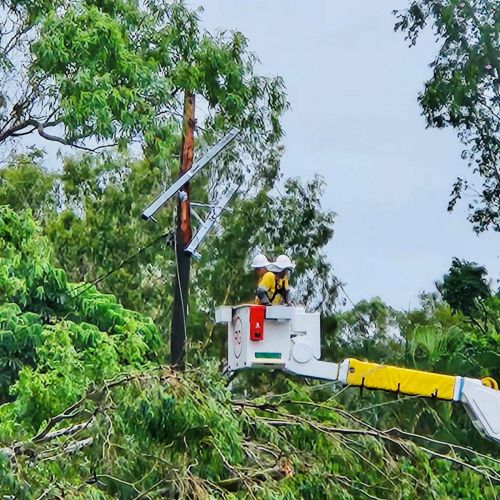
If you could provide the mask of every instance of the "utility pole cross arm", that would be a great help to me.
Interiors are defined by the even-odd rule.
[[[154,214],[188,182],[196,175],[213,159],[236,138],[240,131],[239,129],[233,128],[204,155],[204,156],[194,163],[192,167],[183,174],[166,190],[157,197],[142,213],[142,218],[145,220],[153,219]]]
[[[233,183],[222,196],[218,203],[210,209],[206,219],[201,224],[196,234],[189,243],[184,252],[188,255],[198,256],[197,249],[212,227],[219,219],[223,210],[226,209],[226,205],[228,204],[239,188],[239,186]]]

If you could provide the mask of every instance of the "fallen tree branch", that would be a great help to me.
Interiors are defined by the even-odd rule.
[[[249,474],[241,475],[223,480],[216,483],[217,486],[228,491],[238,491],[241,487],[248,486],[246,482],[249,481],[260,481],[273,480],[278,481],[290,476],[292,473],[291,469],[284,467],[282,463],[277,466],[255,471]]]
[[[361,421],[343,410],[311,402],[295,402],[298,404],[315,405],[319,407],[326,407],[341,414],[345,414],[368,429],[339,428],[327,426],[315,421],[306,419],[298,415],[291,414],[280,411],[279,405],[267,403],[254,403],[253,402],[233,402],[233,404],[244,409],[246,407],[257,409],[280,417],[280,419],[270,419],[258,416],[257,417],[272,426],[275,422],[277,427],[285,427],[287,422],[291,425],[301,424],[308,425],[320,432],[335,434],[348,435],[358,434],[388,441],[398,445],[408,452],[410,452],[410,446],[417,447],[428,455],[445,460],[469,469],[481,475],[493,484],[497,485],[500,484],[500,474],[493,470],[488,468],[493,474],[487,471],[458,458],[440,453],[419,445],[415,442],[391,435],[398,429],[393,428],[386,431],[380,430]],[[454,445],[446,442],[454,452]],[[482,458],[491,459],[485,455],[482,455]],[[413,435],[413,437],[421,437],[427,439],[423,436]],[[474,451],[465,449],[470,452]]]
[[[93,417],[87,421],[72,425],[52,432],[48,432],[38,439],[33,438],[32,440],[15,443],[8,447],[0,448],[0,453],[4,454],[7,458],[12,459],[17,456],[24,455],[28,455],[34,457],[36,453],[33,448],[34,445],[38,443],[45,443],[61,437],[71,436],[92,426],[94,419]]]
[[[9,446],[0,448],[0,452],[11,462],[18,456],[25,455],[34,459],[39,458],[47,459],[51,454],[45,451],[37,452],[35,447],[62,437],[72,436],[91,427],[94,423],[99,407],[95,409],[89,419],[57,430],[53,430],[56,425],[63,421],[90,413],[84,406],[86,401],[99,399],[103,394],[108,394],[111,389],[133,381],[140,381],[158,378],[163,381],[173,378],[177,378],[176,374],[164,366],[159,366],[147,373],[122,374],[106,382],[99,388],[90,390],[82,397],[59,414],[49,419],[41,431],[28,441],[16,442]],[[72,453],[78,451],[81,447],[88,446],[92,441],[92,437],[67,444],[62,447],[62,453]],[[167,374],[161,372],[167,370]]]
[[[122,385],[134,380],[142,380],[151,378],[151,375],[141,373],[139,374],[130,374],[120,375],[113,379],[105,382],[101,387],[89,391],[76,402],[57,415],[50,418],[46,425],[32,440],[34,442],[38,442],[42,440],[56,424],[63,420],[72,418],[85,412],[85,410],[81,408],[84,402],[90,399],[94,399],[103,394],[108,392],[112,388]],[[175,374],[171,373],[165,378],[175,377]],[[165,369],[165,367],[157,367],[154,371]]]
[[[39,454],[36,458],[39,461],[44,461],[55,460],[66,454],[72,454],[78,451],[82,448],[89,446],[94,442],[94,437],[90,437],[84,439],[69,443],[63,446],[61,450],[54,454],[53,455],[52,450]]]
[[[42,437],[37,440],[33,439],[33,442],[43,442],[51,440],[63,436],[69,436],[77,433],[83,430],[91,427],[94,421],[93,417],[87,421],[77,424],[45,434],[46,435]]]

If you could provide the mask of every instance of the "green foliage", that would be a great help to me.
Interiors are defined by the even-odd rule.
[[[357,404],[348,398],[343,402],[324,385],[299,383],[280,375],[241,374],[228,388],[214,361],[206,361],[180,375],[158,364],[160,335],[149,318],[121,307],[111,295],[105,295],[84,284],[68,283],[64,272],[51,266],[52,248],[28,213],[0,208],[1,256],[0,350],[2,358],[2,403],[0,407],[0,494],[32,499],[41,495],[92,498],[134,498],[138,496],[241,498],[251,495],[260,498],[356,498],[361,495],[409,497],[426,495],[430,484],[435,499],[467,490],[469,498],[482,498],[493,491],[490,482],[500,474],[498,463],[485,457],[470,458],[457,448],[453,459],[465,469],[459,472],[435,453],[442,453],[441,445],[430,442],[423,448],[394,432],[376,431],[350,412]],[[359,308],[378,324],[392,325],[392,314],[379,300]],[[444,415],[442,408],[417,413],[418,429],[430,431]],[[362,415],[370,421],[370,410]],[[395,418],[387,413],[385,422]]]
[[[67,432],[66,437],[54,437],[55,425],[42,439],[36,436],[17,444],[16,468],[12,469],[7,459],[3,464],[0,491],[4,494],[17,494],[27,499],[44,493],[55,496],[61,494],[94,498],[134,498],[141,494],[170,497],[244,498],[251,494],[259,498],[358,498],[363,492],[382,497],[425,496],[430,483],[434,499],[459,491],[468,491],[468,498],[481,498],[484,493],[493,493],[487,480],[467,467],[470,463],[463,457],[455,458],[467,468],[459,473],[441,459],[429,460],[428,453],[415,444],[390,434],[381,439],[373,438],[340,406],[325,399],[326,394],[287,380],[288,393],[286,399],[278,396],[242,400],[240,392],[247,384],[246,380],[237,381],[231,393],[213,367],[207,363],[199,370],[178,374],[162,368],[118,377],[91,391],[72,407],[73,415],[58,425],[60,432]],[[479,457],[473,464],[491,467],[488,472],[495,474],[496,463]],[[71,428],[78,423],[87,423],[83,431],[71,435]],[[12,451],[5,441],[2,455]],[[21,429],[25,419],[15,415]],[[80,448],[70,454],[66,452],[71,446]],[[343,434],[349,427],[353,434]],[[35,458],[36,468],[30,465]]]
[[[474,263],[463,261],[454,257],[448,274],[445,275],[442,283],[438,284],[438,288],[443,298],[450,306],[453,311],[459,311],[468,316],[477,316],[480,308],[480,303],[490,296],[491,292],[485,278],[487,271],[485,268]]]
[[[156,358],[160,349],[158,332],[150,319],[123,308],[113,296],[100,294],[92,287],[68,283],[64,270],[55,268],[51,265],[52,249],[31,217],[26,213],[16,213],[6,207],[0,207],[0,296],[2,304],[0,308],[0,401],[4,402],[16,397],[16,409],[37,427],[45,414],[63,409],[69,402],[82,395],[89,383],[98,382],[110,377],[124,366],[138,367]]]
[[[139,2],[128,0],[117,2],[61,0],[57,2],[9,0],[1,3],[0,8],[7,14],[6,29],[0,33],[0,92],[2,107],[0,118],[0,149],[21,136],[37,132],[44,139],[86,150],[95,151],[115,146],[122,152],[133,142],[138,142],[151,160],[164,161],[173,137],[178,137],[183,123],[177,118],[181,113],[184,93],[194,93],[209,106],[209,115],[198,123],[212,133],[228,129],[230,125],[241,127],[245,138],[241,153],[259,160],[271,159],[274,153],[273,146],[283,134],[279,118],[287,106],[282,79],[257,75],[254,70],[256,57],[247,51],[247,41],[240,32],[207,33],[199,25],[199,11],[192,11],[182,2]],[[24,61],[23,69],[17,67]]]
[[[298,264],[292,279],[298,299],[309,297],[309,306],[331,313],[336,295],[335,281],[323,251],[333,233],[334,213],[321,211],[322,182],[318,177],[306,183],[293,179],[280,181],[280,116],[287,107],[281,79],[255,75],[255,56],[247,52],[245,37],[239,32],[204,33],[197,15],[180,2],[11,0],[0,3],[10,13],[0,35],[0,144],[4,153],[19,136],[37,132],[43,138],[80,148],[117,146],[105,153],[63,159],[62,172],[47,171],[40,151],[10,157],[0,177],[0,221],[0,494],[20,498],[56,497],[109,498],[165,497],[174,498],[264,498],[453,497],[483,498],[494,493],[492,483],[499,480],[498,461],[458,448],[435,442],[386,428],[396,427],[492,451],[471,429],[466,417],[450,405],[414,400],[393,401],[377,393],[362,398],[354,390],[332,392],[331,385],[295,382],[279,374],[244,373],[229,386],[218,370],[224,358],[224,340],[212,324],[213,305],[250,300],[254,283],[246,268],[252,249],[260,249],[272,256],[290,250]],[[327,355],[336,360],[347,355],[474,376],[498,375],[500,297],[484,299],[477,325],[430,297],[418,311],[402,315],[375,298],[324,322]],[[237,145],[216,160],[193,187],[193,197],[202,202],[215,198],[227,178],[242,185],[232,216],[222,218],[223,232],[213,232],[205,243],[201,260],[194,265],[189,308],[190,368],[180,375],[158,364],[165,354],[159,330],[169,324],[173,254],[169,236],[160,244],[161,228],[172,228],[169,211],[163,209],[156,227],[140,221],[140,211],[177,173],[183,95],[191,91],[209,108],[195,147],[198,156],[232,124],[243,129]],[[136,141],[142,151],[126,151]],[[41,228],[25,210],[29,206]]]
[[[330,358],[335,360],[351,357],[392,365],[410,367],[427,371],[478,378],[489,376],[498,380],[500,376],[500,351],[498,323],[500,319],[500,296],[490,296],[481,302],[481,308],[476,319],[452,311],[449,305],[439,299],[438,293],[421,295],[421,308],[406,313],[394,311],[376,298],[369,302],[362,301],[350,311],[323,320],[324,353]],[[481,438],[472,426],[469,418],[462,407],[445,403],[406,397],[397,398],[383,393],[364,392],[361,399],[357,390],[342,393],[340,400],[349,410],[362,415],[365,422],[380,428],[396,427],[411,432],[493,453],[497,452],[496,446]],[[481,273],[481,283],[486,283],[485,278]]]
[[[172,271],[175,266],[172,249],[159,232],[160,227],[174,227],[168,208],[158,213],[158,225],[144,223],[139,215],[150,200],[153,192],[161,191],[165,174],[160,167],[147,161],[107,157],[99,159],[87,156],[77,159],[66,159],[61,175],[48,174],[34,164],[28,169],[24,167],[26,160],[22,157],[0,172],[0,179],[13,178],[17,183],[28,186],[24,197],[13,197],[8,184],[0,184],[0,203],[9,203],[13,209],[28,208],[36,195],[29,192],[29,186],[33,186],[43,203],[35,208],[41,221],[45,222],[44,231],[54,246],[56,259],[74,281],[93,281],[106,274],[106,279],[96,285],[102,290],[114,294],[124,306],[150,315],[161,328],[167,330],[170,324]],[[280,193],[266,187],[267,180],[255,174],[254,191],[243,194],[232,202],[233,214],[222,218],[222,232],[213,232],[203,244],[201,261],[193,262],[192,289],[189,320],[190,340],[205,343],[208,333],[214,330],[212,311],[217,304],[251,301],[256,282],[248,267],[251,252],[260,247],[272,257],[286,251],[291,252],[298,266],[292,278],[298,302],[306,298],[311,306],[331,311],[336,295],[332,267],[326,260],[324,248],[333,234],[334,213],[320,210],[322,182],[318,177],[304,184],[296,179],[286,180]],[[202,178],[193,188],[193,197],[199,192],[199,199],[204,200],[203,190],[206,185]],[[222,337],[214,337],[214,341],[206,344],[209,349],[218,353],[222,343]],[[42,196],[40,186],[47,190]],[[171,168],[176,171],[176,161]]]
[[[433,75],[425,84],[424,90],[418,97],[428,126],[441,128],[449,126],[457,130],[459,138],[466,148],[461,156],[469,159],[475,173],[479,174],[482,185],[475,189],[459,177],[453,188],[449,209],[450,211],[468,188],[475,196],[469,204],[470,214],[469,219],[478,233],[490,228],[500,232],[500,179],[498,169],[500,158],[500,104],[499,91],[500,69],[500,23],[498,2],[490,0],[416,0],[411,2],[409,9],[396,12],[398,19],[394,29],[405,33],[412,46],[426,26],[431,27],[440,45],[438,54],[431,64]]]
[[[200,121],[195,151],[197,158],[232,125],[242,130],[236,144],[214,161],[192,187],[192,200],[204,202],[217,198],[228,178],[241,184],[239,199],[234,201],[235,216],[223,218],[223,233],[210,236],[202,261],[194,266],[189,321],[192,342],[204,342],[214,329],[211,319],[214,304],[239,300],[250,301],[255,284],[246,266],[250,254],[257,246],[275,256],[287,249],[299,263],[293,280],[299,299],[308,294],[312,306],[331,311],[336,296],[331,266],[326,262],[323,250],[332,235],[334,214],[320,210],[322,183],[318,178],[304,184],[297,180],[283,181],[284,198],[273,187],[280,181],[281,135],[280,117],[288,107],[281,78],[262,77],[255,72],[256,57],[247,51],[247,39],[239,32],[206,33],[200,26],[199,11],[193,12],[181,2],[67,2],[63,0],[56,5],[14,1],[5,3],[12,11],[13,45],[29,59],[29,85],[34,87],[33,99],[18,103],[9,95],[9,106],[20,110],[13,120],[6,122],[0,140],[0,147],[7,146],[7,141],[36,130],[44,137],[85,149],[97,145],[94,155],[64,158],[61,174],[46,174],[37,158],[29,167],[29,157],[13,157],[1,172],[0,201],[16,209],[33,207],[55,249],[56,259],[73,281],[95,281],[105,274],[106,280],[96,284],[100,290],[114,294],[124,306],[150,315],[161,329],[168,331],[172,304],[171,279],[174,266],[171,233],[162,241],[160,230],[169,233],[173,225],[168,210],[161,211],[157,227],[140,220],[141,209],[177,175],[182,126],[182,99],[192,91],[199,103],[208,107],[208,114]],[[24,75],[16,71],[14,53],[4,53],[12,63],[3,69],[13,78],[22,79]],[[27,186],[23,197],[16,197],[9,187],[12,183]],[[46,129],[53,126],[62,137],[47,137]],[[118,148],[101,152],[108,142],[116,144]],[[32,116],[35,109],[42,128],[35,124]],[[140,154],[137,147],[126,150],[135,141],[143,148]],[[10,47],[8,35],[0,43]],[[218,342],[208,345],[210,349],[219,349]]]
[[[48,207],[57,208],[55,182],[58,176],[53,173],[46,170],[42,164],[42,153],[39,151],[34,151],[28,154],[20,155],[14,158],[10,158],[5,167],[0,170],[0,179],[2,195],[2,204],[13,207],[24,206],[29,206],[34,214],[41,221]]]
[[[325,355],[329,358],[336,360],[346,357],[355,357],[360,359],[377,360],[382,362],[395,359],[402,348],[402,339],[399,333],[399,313],[385,304],[378,298],[374,298],[369,301],[362,301],[350,310],[337,315],[333,318],[328,316],[322,320],[322,337],[325,348]]]

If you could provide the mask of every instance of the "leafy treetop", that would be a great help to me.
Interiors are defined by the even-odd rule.
[[[247,131],[248,151],[254,151],[257,145],[274,144],[282,134],[279,118],[287,106],[281,79],[258,76],[254,71],[256,58],[248,52],[246,38],[238,32],[207,33],[200,28],[198,12],[189,10],[183,3],[89,0],[48,2],[36,0],[3,0],[0,4],[6,22],[0,31],[0,147],[8,141],[36,132],[46,140],[93,151],[115,144],[124,150],[132,140],[164,157],[169,151],[169,138],[180,130],[183,99],[184,93],[196,93],[206,101],[210,112],[203,125],[212,132],[236,125]]]
[[[405,33],[411,45],[415,44],[419,35],[427,26],[431,26],[440,46],[438,54],[431,64],[433,73],[418,98],[428,125],[432,127],[452,127],[457,130],[460,139],[465,147],[462,156],[468,159],[481,183],[477,189],[466,180],[458,178],[454,186],[449,206],[450,211],[468,188],[475,196],[469,204],[470,213],[469,220],[473,223],[476,233],[491,228],[500,232],[500,6],[496,0],[414,0],[406,11],[394,11],[398,18],[395,29]]]

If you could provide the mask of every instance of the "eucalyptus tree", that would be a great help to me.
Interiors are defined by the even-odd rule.
[[[406,38],[412,46],[424,30],[432,30],[439,47],[439,52],[431,64],[432,74],[419,96],[419,101],[428,126],[438,128],[453,127],[464,146],[462,157],[468,160],[474,174],[470,179],[458,178],[453,187],[448,208],[451,212],[462,196],[468,195],[470,199],[468,207],[470,211],[469,219],[478,233],[490,228],[500,232],[500,4],[494,0],[414,0],[406,11],[394,11],[398,19],[394,29],[406,33]]]
[[[0,31],[0,144],[34,133],[49,141],[53,141],[76,148],[96,150],[115,145],[124,148],[134,141],[161,153],[163,146],[179,128],[178,112],[182,109],[183,92],[192,92],[204,96],[210,110],[206,125],[212,128],[223,128],[230,122],[252,132],[253,141],[274,142],[281,134],[279,116],[286,107],[282,79],[258,76],[254,72],[255,57],[246,51],[246,38],[239,32],[206,33],[200,26],[198,12],[189,10],[182,2],[137,2],[130,0],[116,2],[59,0],[54,2],[3,0],[0,4],[5,21]]]

